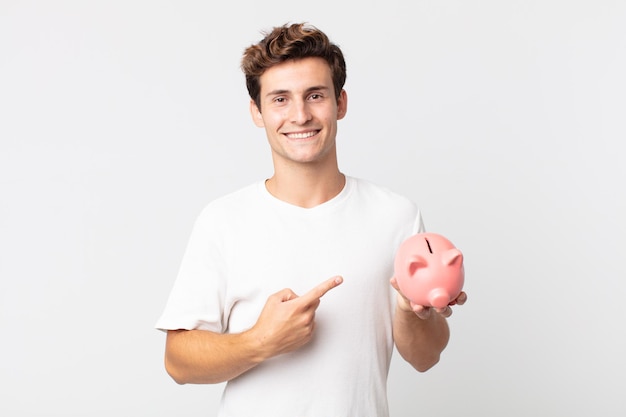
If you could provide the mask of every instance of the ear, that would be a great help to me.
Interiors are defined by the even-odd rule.
[[[347,108],[348,100],[346,91],[342,89],[338,98],[337,103],[337,120],[340,120],[344,118],[347,112]]]
[[[423,257],[420,255],[414,255],[409,258],[408,263],[408,268],[409,276],[412,277],[419,268],[423,268],[427,267],[427,260]]]
[[[442,254],[442,263],[447,266],[455,265],[461,265],[463,262],[463,255],[458,249],[454,248],[446,251]]]
[[[254,101],[254,100],[251,99],[249,108],[252,119],[254,124],[258,127],[264,127],[264,123],[260,109],[257,106]]]

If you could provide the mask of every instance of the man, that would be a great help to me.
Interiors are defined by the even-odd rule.
[[[343,174],[339,169],[336,148],[337,122],[346,115],[348,101],[345,89],[346,69],[342,51],[317,29],[304,23],[275,27],[262,41],[246,49],[242,62],[250,98],[250,111],[253,122],[265,130],[273,158],[274,174],[269,178],[211,202],[196,221],[178,276],[165,309],[156,327],[167,332],[165,363],[168,372],[177,383],[217,383],[227,381],[220,408],[220,416],[325,417],[336,416],[387,417],[386,381],[394,343],[401,355],[419,371],[424,371],[436,364],[450,337],[446,317],[451,314],[450,307],[437,310],[411,304],[400,292],[393,276],[393,259],[400,242],[423,229],[420,213],[414,203],[381,187]],[[466,297],[463,292],[452,304],[462,304]]]

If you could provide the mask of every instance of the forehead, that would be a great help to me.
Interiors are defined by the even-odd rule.
[[[310,57],[297,60],[291,60],[275,65],[264,72],[260,77],[261,95],[270,94],[275,91],[288,92],[296,93],[306,91],[312,87],[322,87],[333,88],[330,66],[324,59],[316,57]]]

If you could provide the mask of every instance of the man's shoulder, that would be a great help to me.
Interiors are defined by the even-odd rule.
[[[257,207],[261,194],[259,191],[260,182],[256,182],[247,185],[218,197],[207,203],[203,208],[199,217],[203,217],[219,215],[227,215],[242,210]]]
[[[405,195],[395,190],[390,187],[367,179],[355,177],[349,177],[354,184],[354,188],[359,195],[365,198],[371,199],[375,199],[392,204],[410,207],[414,207],[416,206],[415,202]]]

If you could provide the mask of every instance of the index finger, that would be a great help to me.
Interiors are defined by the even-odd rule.
[[[338,286],[343,282],[343,278],[340,276],[336,276],[327,280],[315,287],[299,298],[301,300],[307,304],[320,299],[323,296],[330,290]]]

